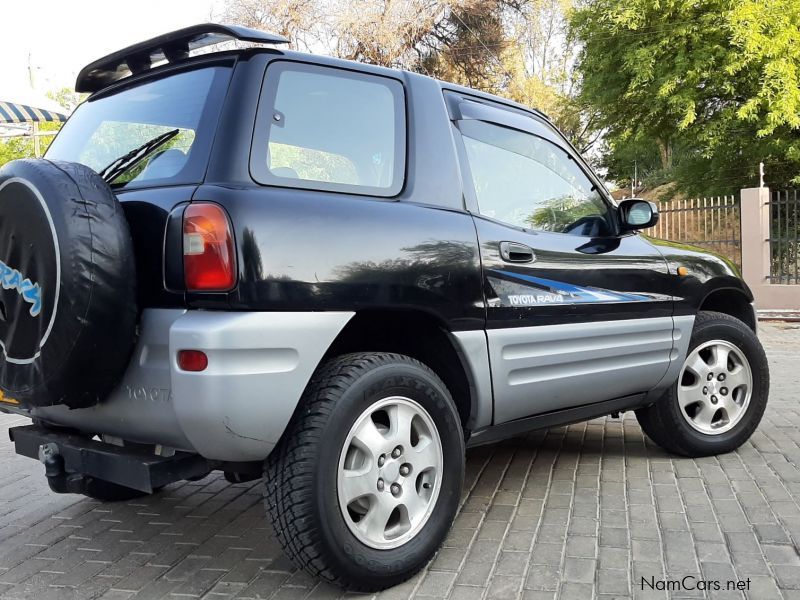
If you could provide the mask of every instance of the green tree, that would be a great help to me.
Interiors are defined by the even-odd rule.
[[[0,166],[10,161],[22,158],[33,158],[35,155],[35,151],[33,138],[25,136],[18,137],[0,138]],[[40,131],[51,131],[55,132],[59,130],[62,123],[50,123],[46,122],[38,124]],[[40,148],[42,153],[44,153],[52,141],[54,136],[42,136],[40,139]]]
[[[649,141],[652,147],[642,148],[649,157],[657,150],[660,169],[673,170],[680,186],[691,192],[720,192],[757,183],[758,162],[765,161],[773,185],[784,185],[797,175],[800,164],[800,50],[800,3],[795,0],[588,0],[571,15],[572,32],[582,48],[576,65],[581,77],[581,99],[598,110],[610,152],[629,161],[636,148]],[[612,156],[606,163],[613,164],[623,161]]]
[[[0,166],[13,160],[26,157],[33,156],[33,143],[30,138],[22,137],[14,137],[0,140]]]
[[[21,137],[0,138],[0,165],[21,158],[31,158],[35,156],[35,149],[33,139],[29,137]],[[48,98],[55,101],[68,112],[73,111],[89,95],[76,93],[73,89],[67,87],[46,93]],[[46,123],[39,123],[39,132],[56,132],[61,128],[61,123]],[[55,136],[41,136],[40,141],[40,149],[43,154]]]
[[[226,20],[251,27],[262,28],[284,34],[299,48],[321,50],[342,58],[407,69],[504,96],[546,112],[580,149],[588,147],[597,137],[593,108],[579,103],[575,96],[570,66],[576,52],[567,37],[567,17],[572,0],[406,0],[402,2],[329,0],[224,0],[223,11]]]

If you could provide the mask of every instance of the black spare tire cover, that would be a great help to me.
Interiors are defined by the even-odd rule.
[[[4,402],[30,407],[62,404],[74,408],[92,406],[102,400],[119,380],[130,357],[135,339],[136,316],[135,269],[130,233],[121,206],[106,182],[89,168],[79,164],[40,160],[18,160],[0,167],[0,388]]]

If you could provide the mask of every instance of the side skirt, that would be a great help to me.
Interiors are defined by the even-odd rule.
[[[606,401],[593,403],[519,419],[488,427],[473,433],[467,443],[467,447],[473,447],[497,442],[518,435],[532,431],[557,426],[561,426],[584,421],[621,411],[639,408],[653,402],[653,398],[648,398],[648,394],[640,393]]]

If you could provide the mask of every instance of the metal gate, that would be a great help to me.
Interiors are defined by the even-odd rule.
[[[741,269],[740,207],[738,196],[719,196],[715,197],[691,199],[676,199],[659,203],[660,219],[656,226],[647,231],[648,235],[658,238],[686,244],[694,245],[710,250],[727,258]]]
[[[770,267],[770,283],[777,284],[800,284],[800,260],[798,253],[800,242],[798,234],[800,227],[798,216],[800,201],[800,195],[797,190],[771,192],[770,203],[770,252],[771,256]]]

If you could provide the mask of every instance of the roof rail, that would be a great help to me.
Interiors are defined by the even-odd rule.
[[[172,63],[186,59],[191,51],[210,45],[232,40],[237,40],[267,44],[281,44],[290,42],[285,37],[253,29],[238,26],[208,23],[188,27],[147,40],[115,52],[91,63],[82,69],[77,78],[75,88],[77,92],[96,92],[126,77],[146,72],[159,63],[165,61]]]

